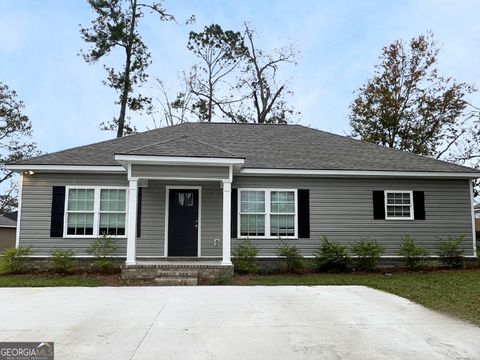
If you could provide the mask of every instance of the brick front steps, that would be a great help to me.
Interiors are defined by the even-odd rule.
[[[197,270],[187,270],[189,271],[181,270],[159,270],[156,274],[155,282],[159,285],[170,285],[168,286],[176,285],[198,285],[198,277],[199,275]]]
[[[222,265],[220,261],[216,260],[180,259],[165,259],[167,260],[144,261],[140,261],[135,265],[122,265],[122,279],[138,279],[153,280],[160,285],[196,285],[200,281],[210,281],[221,278],[233,277],[233,265]]]

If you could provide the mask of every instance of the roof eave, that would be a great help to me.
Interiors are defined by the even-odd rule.
[[[480,178],[480,172],[446,172],[424,171],[389,171],[367,170],[349,170],[327,169],[282,169],[260,168],[242,168],[237,175],[252,176],[307,176],[338,177],[383,177],[430,178],[462,178],[473,179]]]
[[[40,164],[36,165],[32,164],[10,164],[6,165],[6,169],[19,173],[27,171],[48,172],[55,172],[70,173],[85,172],[89,173],[93,172],[98,173],[124,173],[128,171],[122,166],[118,165],[73,165],[51,164]]]
[[[221,166],[240,165],[244,164],[245,160],[244,158],[223,157],[212,157],[190,156],[178,156],[156,155],[142,155],[120,154],[115,154],[115,160],[123,165],[128,164],[138,164],[161,165],[189,165],[212,166]]]

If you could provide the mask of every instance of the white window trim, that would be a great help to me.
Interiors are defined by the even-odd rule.
[[[297,189],[275,188],[238,188],[237,205],[237,238],[240,239],[298,239],[298,198]],[[264,213],[258,213],[258,215],[265,215],[265,236],[242,236],[241,233],[241,191],[265,191],[265,209]],[[294,200],[295,214],[271,213],[271,191],[288,192],[294,192]],[[294,215],[294,227],[295,227],[293,236],[274,236],[270,235],[270,219],[271,215]]]
[[[413,192],[412,190],[385,190],[384,193],[384,200],[385,216],[385,220],[413,220],[415,219],[414,215]],[[404,194],[409,194],[410,198],[410,217],[394,217],[388,216],[388,206],[403,206],[401,205],[397,205],[387,204],[387,194],[392,194],[390,193],[397,194],[401,193]],[[405,206],[407,205],[402,205]]]
[[[92,186],[72,185],[70,186],[66,186],[65,198],[64,211],[64,221],[63,238],[75,238],[79,239],[92,238],[97,238],[101,236],[99,233],[100,217],[100,191],[103,189],[119,189],[126,190],[126,194],[125,215],[126,219],[125,224],[125,235],[112,235],[108,237],[115,238],[127,238],[128,230],[127,228],[128,224],[127,216],[128,218],[128,199],[129,191],[127,186]],[[67,235],[68,217],[68,204],[69,190],[72,189],[94,189],[94,207],[93,214],[94,212],[93,235]]]

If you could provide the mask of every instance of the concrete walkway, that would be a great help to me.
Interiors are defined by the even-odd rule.
[[[55,341],[55,359],[262,359],[313,359],[317,360],[340,359],[480,359],[480,328],[433,312],[402,298],[364,287],[354,286],[315,286],[310,287],[168,287],[70,288],[0,288],[0,341]]]

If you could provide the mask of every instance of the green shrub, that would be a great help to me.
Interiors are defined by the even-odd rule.
[[[236,246],[232,253],[233,256],[232,261],[233,262],[235,271],[242,273],[256,273],[260,270],[256,262],[256,257],[258,253],[257,248],[248,240],[246,240]]]
[[[50,252],[51,260],[53,264],[53,268],[56,272],[63,273],[69,273],[74,270],[75,266],[73,258],[75,254],[72,250],[64,249],[55,249]]]
[[[456,238],[449,235],[447,240],[440,240],[438,244],[438,254],[442,263],[443,263],[454,268],[459,268],[464,267],[465,261],[463,255],[463,250],[459,247],[464,240],[464,234]]]
[[[26,272],[29,268],[30,259],[28,256],[32,254],[31,246],[20,246],[16,248],[13,247],[5,249],[0,260],[0,273],[11,273],[13,274]]]
[[[297,247],[286,242],[281,242],[277,249],[277,255],[285,261],[286,265],[288,271],[298,273],[304,270],[305,266],[304,265],[304,259]]]
[[[407,267],[411,269],[417,268],[422,262],[422,258],[428,255],[428,250],[424,247],[416,244],[412,237],[408,235],[404,235],[404,240],[398,252],[399,255],[402,256],[402,260]]]
[[[113,264],[112,257],[115,253],[117,249],[117,246],[110,236],[105,235],[95,240],[92,244],[87,250],[87,253],[95,257],[95,265],[99,270],[107,272],[113,270]]]
[[[315,261],[317,269],[323,271],[335,272],[344,271],[348,270],[349,262],[350,261],[346,247],[334,241],[330,241],[326,236],[322,236],[322,244],[320,248],[314,252],[315,257]]]
[[[371,271],[375,269],[381,256],[384,251],[384,247],[375,241],[371,241],[367,239],[361,239],[360,241],[352,245],[352,253],[356,255],[355,263],[357,267],[362,270]]]
[[[476,242],[476,247],[477,261],[479,267],[480,265],[480,237],[477,237],[478,240]]]

